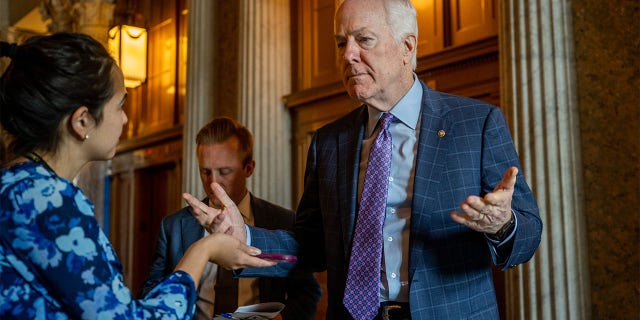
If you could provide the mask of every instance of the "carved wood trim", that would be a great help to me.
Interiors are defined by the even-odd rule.
[[[498,43],[498,36],[488,38],[458,46],[448,48],[433,54],[418,58],[418,62],[416,70],[418,74],[428,71],[458,64],[467,63],[472,60],[476,60],[480,57],[493,54],[497,54],[499,48]]]
[[[180,124],[172,128],[156,132],[151,134],[129,139],[121,141],[116,150],[116,154],[119,154],[160,144],[169,141],[178,139],[182,139],[183,126]]]

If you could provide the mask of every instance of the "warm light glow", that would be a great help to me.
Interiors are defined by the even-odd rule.
[[[420,11],[425,9],[426,8],[433,8],[434,4],[435,5],[433,0],[414,0],[410,1],[412,2],[416,10],[416,11],[420,12]]]
[[[147,70],[147,34],[146,29],[142,28],[125,25],[119,25],[112,28],[109,32],[109,37],[108,46],[110,52],[122,70],[125,78],[125,87],[134,88],[140,85],[146,80]]]

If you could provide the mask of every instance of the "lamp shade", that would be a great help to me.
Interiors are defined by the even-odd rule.
[[[147,72],[147,34],[146,29],[127,25],[118,25],[109,30],[109,37],[108,46],[110,52],[122,70],[125,81],[125,87],[134,88],[140,85],[146,80]]]

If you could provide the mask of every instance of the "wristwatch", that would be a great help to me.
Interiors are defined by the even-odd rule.
[[[512,213],[511,219],[500,229],[494,234],[490,234],[488,235],[491,239],[499,241],[503,240],[505,236],[510,234],[513,230],[515,223],[514,213]]]

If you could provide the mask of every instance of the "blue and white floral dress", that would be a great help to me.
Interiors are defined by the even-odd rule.
[[[194,314],[197,293],[192,277],[183,272],[175,272],[169,275],[143,299],[135,300],[123,281],[122,267],[111,245],[93,215],[93,205],[76,186],[56,175],[44,163],[26,162],[0,171],[0,319],[188,319]]]

